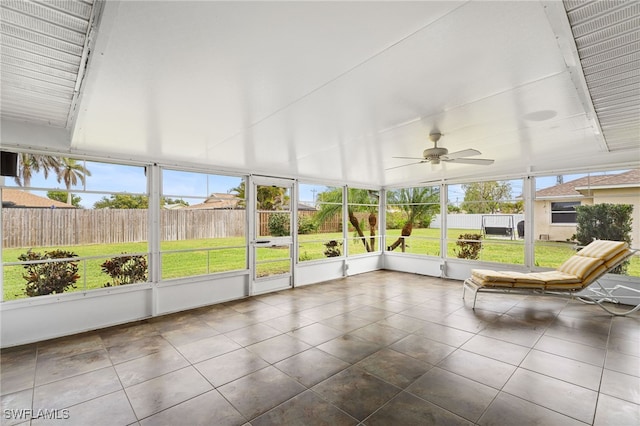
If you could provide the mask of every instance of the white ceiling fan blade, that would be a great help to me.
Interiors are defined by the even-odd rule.
[[[417,164],[421,164],[427,162],[426,160],[421,160],[421,161],[410,163],[385,169],[386,170],[390,170],[399,168],[403,167]],[[396,158],[401,158],[399,157],[393,157]]]
[[[484,165],[489,165],[493,164],[495,160],[491,159],[482,159],[462,158],[459,158],[455,159],[440,159],[443,161],[457,163],[465,164]]]
[[[391,158],[398,159],[406,159],[419,160],[424,161],[426,160],[422,157],[413,157],[399,156],[395,156]]]
[[[450,160],[465,157],[469,157],[479,155],[481,154],[481,152],[474,149],[467,149],[455,152],[444,155],[441,158],[445,160]]]

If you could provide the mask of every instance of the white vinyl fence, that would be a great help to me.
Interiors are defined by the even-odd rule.
[[[483,227],[483,216],[484,218],[484,227],[510,227],[516,236],[517,225],[520,221],[524,221],[524,214],[497,214],[493,215],[485,214],[447,214],[447,224],[448,228],[481,230]],[[437,228],[441,228],[441,215],[437,214],[432,221],[430,227]]]

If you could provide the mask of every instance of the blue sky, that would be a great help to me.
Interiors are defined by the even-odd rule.
[[[169,170],[163,170],[163,193],[173,198],[180,197],[192,204],[201,203],[210,193],[227,193],[233,188],[240,184],[242,178]],[[125,192],[135,194],[141,194],[146,192],[146,178],[143,167],[111,164],[107,163],[87,162],[86,167],[91,173],[86,182],[86,190],[111,193],[116,192]],[[66,190],[63,183],[58,183],[55,176],[49,175],[48,180],[40,173],[33,176],[31,183],[32,187]],[[312,203],[319,192],[325,190],[327,186],[319,185],[301,184],[300,189],[301,193],[300,202]],[[109,194],[76,193],[81,199],[80,205],[86,208],[91,208],[95,202]],[[451,185],[449,189],[449,201],[458,205],[464,200],[464,192],[460,185]],[[536,178],[536,189],[542,189],[556,184],[556,176]],[[512,187],[512,196],[517,198],[522,192],[522,180],[511,180]],[[565,182],[584,176],[584,173],[574,175],[564,175]],[[5,178],[5,186],[17,186],[12,178]],[[46,192],[33,191],[37,195],[46,196]],[[76,185],[71,189],[82,190],[82,185]]]
[[[142,194],[146,192],[147,182],[144,167],[109,164],[110,163],[87,162],[86,167],[92,174],[86,178],[86,185],[84,189],[81,183],[70,188],[74,194],[81,197],[80,204],[86,208],[92,208],[95,202],[110,194],[99,193],[73,192],[82,190],[112,193],[124,192],[134,194]],[[242,178],[238,177],[214,175],[170,170],[163,170],[163,193],[173,198],[179,197],[192,204],[201,203],[210,193],[228,193],[231,189],[240,185]],[[42,188],[49,190],[66,190],[64,183],[58,183],[55,176],[51,174],[45,179],[43,173],[36,173],[31,180],[31,187]],[[11,178],[5,178],[5,186],[17,187],[15,181]],[[35,194],[46,197],[46,190],[42,191],[31,191]]]

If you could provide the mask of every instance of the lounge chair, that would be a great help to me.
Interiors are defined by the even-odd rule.
[[[612,315],[628,315],[640,309],[640,290],[621,285],[610,288],[604,288],[597,280],[632,256],[638,250],[630,249],[627,243],[615,241],[596,240],[586,246],[553,271],[525,273],[510,271],[498,271],[482,269],[473,269],[470,277],[463,282],[463,300],[467,289],[474,293],[473,308],[474,310],[478,292],[493,292],[532,295],[547,295],[574,298],[589,304],[596,304]],[[612,310],[608,304],[622,304],[618,299],[623,297],[625,305],[629,300],[637,300],[637,304],[633,307],[626,304],[624,310]],[[582,290],[589,290],[591,294],[582,294]],[[625,292],[624,297],[620,292]],[[592,284],[592,288],[586,289]],[[639,295],[634,296],[628,293]]]

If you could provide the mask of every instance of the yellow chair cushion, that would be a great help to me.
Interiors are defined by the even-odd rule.
[[[505,274],[514,279],[516,284],[531,284],[544,285],[544,281],[536,278],[530,274],[526,273],[510,271],[501,271],[501,273]]]
[[[576,276],[578,279],[582,280],[591,274],[595,269],[604,264],[604,261],[600,258],[589,257],[574,255],[557,268],[557,271]]]
[[[472,277],[479,279],[478,282],[484,281],[485,282],[501,282],[514,283],[516,280],[503,272],[491,270],[481,269],[474,269],[471,271]]]
[[[515,283],[511,281],[488,281],[475,277],[472,276],[471,279],[475,284],[481,287],[492,287],[507,288],[511,288],[513,287]]]
[[[622,251],[628,248],[628,244],[626,242],[601,240],[595,240],[576,253],[579,256],[597,258],[607,261],[614,257]]]
[[[582,280],[582,283],[583,287],[587,287],[589,285],[607,271],[608,268],[604,265],[600,265],[586,277]]]
[[[609,269],[616,265],[616,264],[632,254],[632,250],[626,249],[617,254],[617,255],[610,259],[605,261],[605,266],[606,264],[607,269]]]
[[[579,282],[577,283],[551,283],[546,285],[545,289],[548,290],[581,290],[585,288],[586,286],[584,282]]]
[[[550,271],[531,273],[529,275],[536,279],[543,281],[546,285],[557,284],[577,284],[582,283],[580,279],[574,275],[568,274],[553,270],[555,271]]]

